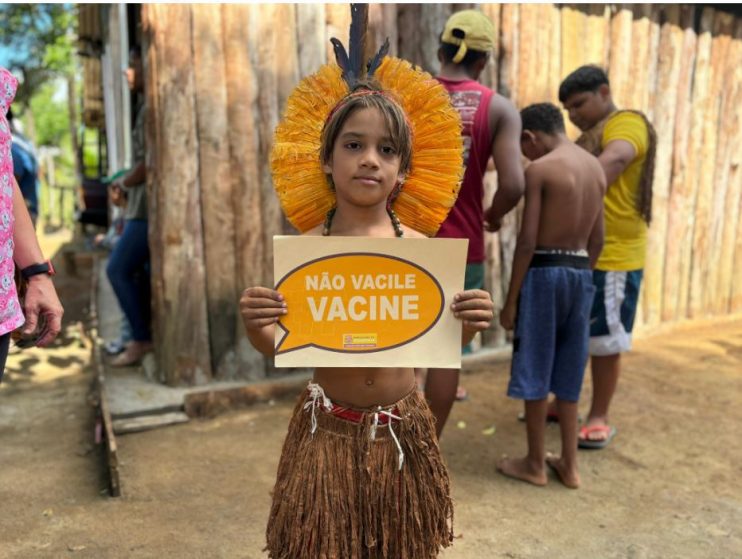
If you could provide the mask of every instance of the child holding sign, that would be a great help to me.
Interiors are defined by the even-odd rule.
[[[523,459],[503,459],[497,467],[503,474],[538,485],[546,485],[546,464],[552,468],[567,487],[576,488],[580,485],[577,464],[577,405],[588,354],[590,310],[594,293],[591,268],[595,266],[603,244],[603,197],[606,187],[605,176],[597,159],[571,142],[565,135],[563,118],[559,109],[552,104],[544,103],[529,106],[521,111],[522,124],[521,147],[523,154],[534,162],[526,169],[525,205],[522,224],[515,251],[509,292],[499,319],[503,327],[511,331],[515,327],[511,378],[507,393],[511,397],[524,400],[529,452]],[[544,437],[549,391],[556,394],[562,442],[562,457],[544,455]]]
[[[413,368],[346,368],[317,368],[307,390],[297,403],[280,459],[267,533],[267,550],[271,558],[431,558],[452,542],[452,508],[447,471],[440,455],[432,415],[416,387]],[[368,76],[362,82],[360,69],[347,68],[343,47],[334,41],[345,85],[336,66],[327,66],[300,84],[288,104],[283,123],[279,126],[273,156],[274,182],[289,220],[304,234],[380,237],[424,237],[407,223],[417,220],[434,231],[455,198],[461,167],[461,147],[457,120],[444,89],[402,60],[384,58],[385,48],[368,65]],[[251,287],[244,292],[240,305],[244,324],[251,343],[266,356],[274,355],[275,323],[288,312],[281,293],[265,287]],[[490,324],[493,314],[489,293],[476,290],[459,293],[450,308],[463,322],[463,343]],[[404,179],[408,204],[415,204],[420,190],[429,192],[427,208],[416,213],[399,204]],[[312,128],[323,132],[306,150],[298,142],[311,136]],[[424,173],[426,165],[438,166],[439,174]],[[436,149],[436,156],[426,161],[424,149]],[[351,61],[356,48],[351,30]],[[306,217],[312,206],[322,210]],[[293,191],[298,200],[286,194],[284,187]],[[287,174],[295,178],[294,185],[285,180]],[[423,153],[413,153],[414,146],[421,146]],[[284,159],[284,147],[291,155]]]

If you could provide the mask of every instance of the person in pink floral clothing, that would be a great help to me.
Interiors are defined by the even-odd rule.
[[[13,175],[13,165],[11,155],[11,133],[6,114],[15,95],[18,81],[6,68],[0,67],[0,382],[4,371],[12,331],[23,325],[22,336],[34,338],[36,346],[48,346],[60,332],[63,309],[51,280],[54,271],[50,261],[45,261],[37,239],[33,225],[19,188]],[[28,281],[28,287],[24,300],[24,308],[20,306],[14,278],[16,265],[20,268],[22,276]]]

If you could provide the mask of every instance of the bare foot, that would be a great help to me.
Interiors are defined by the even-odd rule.
[[[576,468],[568,468],[561,457],[547,453],[546,460],[546,464],[552,469],[563,484],[567,487],[573,489],[579,488],[580,484],[579,474]]]
[[[525,458],[517,459],[512,459],[504,456],[497,465],[497,469],[506,476],[525,481],[538,486],[545,486],[547,482],[547,476],[543,464],[540,468],[535,466]]]

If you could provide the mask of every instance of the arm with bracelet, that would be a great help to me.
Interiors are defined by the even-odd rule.
[[[31,219],[17,183],[13,179],[13,211],[15,224],[13,236],[14,246],[13,258],[24,280],[28,282],[23,304],[25,323],[21,331],[21,336],[25,337],[32,336],[32,344],[42,347],[49,345],[60,332],[63,309],[51,279],[55,272],[50,260],[45,260],[37,239]],[[31,345],[31,343],[21,341],[20,346]]]

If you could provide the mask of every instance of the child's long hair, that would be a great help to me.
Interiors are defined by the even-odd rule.
[[[323,164],[330,163],[335,142],[345,122],[355,111],[368,108],[375,108],[379,110],[384,118],[393,146],[400,158],[400,174],[405,174],[410,170],[412,155],[412,145],[411,128],[404,110],[390,95],[373,82],[361,83],[347,96],[340,101],[332,111],[325,122],[321,136],[320,159]]]

